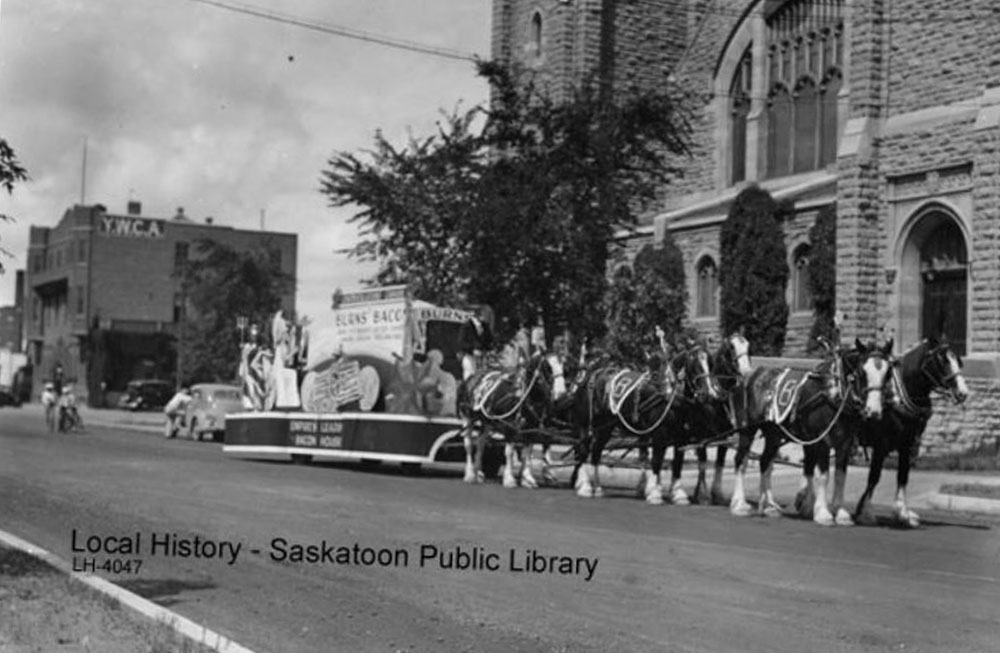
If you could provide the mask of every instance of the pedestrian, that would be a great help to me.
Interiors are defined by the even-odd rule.
[[[45,422],[50,432],[55,430],[56,420],[56,410],[58,397],[54,389],[54,384],[51,382],[46,382],[41,396],[41,400],[45,413]]]
[[[190,390],[185,386],[182,386],[166,405],[164,409],[166,419],[165,428],[165,438],[169,439],[175,437],[180,429],[185,424],[186,409],[191,400]]]

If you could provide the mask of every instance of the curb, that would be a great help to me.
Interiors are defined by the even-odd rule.
[[[967,512],[991,515],[1000,515],[1000,500],[945,494],[935,492],[927,495],[926,500],[933,507],[941,510]]]
[[[255,653],[252,650],[191,620],[124,589],[96,575],[73,572],[70,564],[52,553],[0,529],[0,542],[44,561],[64,573],[143,616],[168,626],[177,633],[197,643],[208,647],[220,653]]]

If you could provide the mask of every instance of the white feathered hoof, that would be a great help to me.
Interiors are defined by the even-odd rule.
[[[826,507],[821,507],[814,510],[813,520],[816,524],[827,527],[835,525],[835,520],[833,516]]]
[[[848,527],[855,526],[854,521],[849,512],[845,508],[840,508],[837,512],[835,520],[837,526]]]
[[[531,472],[529,468],[526,468],[522,475],[521,480],[521,486],[525,488],[531,489],[535,489],[538,487],[538,483]]]
[[[602,486],[596,484],[593,489],[593,498],[601,498],[604,496],[604,492]]]
[[[917,528],[920,524],[919,516],[914,512],[910,510],[897,507],[894,510],[894,517],[899,524],[905,527],[912,528]]]
[[[644,488],[642,488],[644,498],[649,505],[662,505],[664,502],[661,485],[656,481],[656,476],[652,474],[647,474],[646,481]]]
[[[744,501],[742,502],[733,502],[730,506],[730,512],[733,516],[742,517],[749,517],[752,513],[752,508],[749,503]]]
[[[780,518],[784,516],[783,510],[777,504],[771,503],[763,504],[760,510],[761,516],[768,518]]]
[[[691,504],[689,497],[682,487],[678,486],[671,491],[671,504],[677,506],[687,506]]]
[[[477,476],[476,472],[474,468],[471,464],[466,464],[463,480],[466,483],[477,483]]]
[[[509,488],[507,489],[516,488],[518,485],[517,480],[513,474],[509,467],[505,467],[502,484],[504,488]]]

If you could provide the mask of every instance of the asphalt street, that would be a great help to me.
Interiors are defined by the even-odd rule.
[[[582,500],[566,489],[505,490],[497,484],[466,486],[454,473],[436,472],[409,477],[392,468],[374,470],[346,464],[303,466],[229,459],[217,443],[165,440],[150,434],[96,427],[75,435],[46,433],[34,412],[0,410],[0,528],[82,564],[111,562],[121,572],[99,574],[259,651],[970,651],[1000,651],[1000,532],[988,522],[925,513],[926,525],[913,531],[888,526],[825,529],[798,519],[733,518],[721,507],[650,507],[623,490],[598,500]]]

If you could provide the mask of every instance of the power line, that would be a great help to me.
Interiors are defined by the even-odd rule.
[[[248,5],[218,0],[189,0],[199,3],[272,21],[296,26],[311,30],[404,50],[464,61],[475,61],[479,59],[477,55],[441,47],[427,45],[407,40],[383,36],[342,26],[327,24],[275,12]]]

